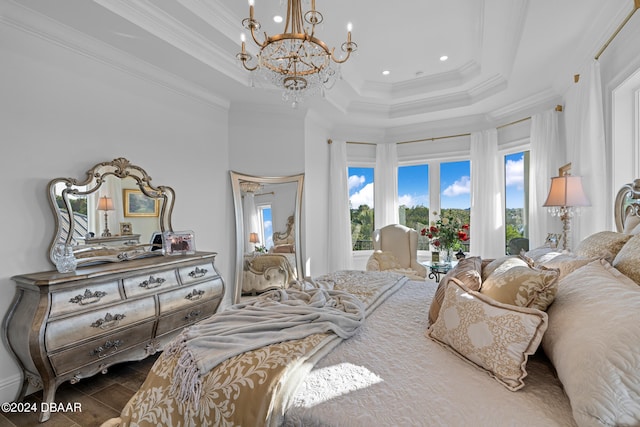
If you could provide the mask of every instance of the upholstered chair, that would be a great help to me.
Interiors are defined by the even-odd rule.
[[[413,280],[424,280],[426,276],[426,268],[417,261],[418,234],[417,231],[408,227],[398,224],[393,224],[373,231],[372,236],[374,252],[367,262],[367,271],[394,271],[405,275]]]

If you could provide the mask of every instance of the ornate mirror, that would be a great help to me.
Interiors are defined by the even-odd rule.
[[[125,158],[118,158],[112,161],[100,163],[92,167],[87,173],[86,179],[60,178],[53,179],[48,186],[49,200],[55,217],[56,229],[49,251],[51,261],[55,264],[58,250],[61,245],[72,248],[73,253],[79,265],[100,262],[115,262],[152,255],[162,254],[161,240],[156,238],[163,231],[172,231],[171,216],[175,196],[172,188],[164,186],[155,187],[151,183],[151,178],[141,167],[133,165]],[[151,244],[155,237],[156,244]]]
[[[271,289],[286,287],[290,281],[304,276],[300,240],[300,220],[304,174],[281,177],[262,177],[247,175],[230,171],[234,200],[236,224],[236,283],[235,302],[239,302],[241,294],[253,294]]]

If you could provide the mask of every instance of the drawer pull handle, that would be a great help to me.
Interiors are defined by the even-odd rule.
[[[195,301],[201,299],[202,297],[205,293],[206,292],[202,290],[198,290],[194,288],[193,291],[186,295],[185,299],[187,299],[191,301]]]
[[[103,291],[96,291],[92,293],[90,289],[86,289],[84,294],[80,294],[70,299],[69,302],[76,304],[83,305],[87,305],[99,302],[101,298],[102,298],[108,294]]]
[[[165,279],[160,277],[158,278],[153,277],[155,276],[150,276],[149,279],[144,281],[139,284],[139,286],[148,289],[153,289],[161,286],[165,281]]]
[[[198,317],[202,314],[202,310],[193,310],[195,311],[191,311],[188,315],[183,318],[186,320],[191,320]]]
[[[119,325],[120,321],[126,316],[123,314],[117,314],[113,315],[109,313],[107,313],[104,318],[99,319],[92,323],[91,327],[99,328],[104,330],[113,328]]]
[[[208,272],[208,270],[204,268],[196,267],[195,269],[188,274],[191,278],[199,278],[205,276]]]
[[[118,339],[119,340],[108,340],[101,346],[97,347],[89,353],[92,356],[98,356],[98,358],[103,358],[108,356],[117,352],[119,347],[125,343],[123,341]],[[110,350],[113,350],[105,355],[102,353]]]

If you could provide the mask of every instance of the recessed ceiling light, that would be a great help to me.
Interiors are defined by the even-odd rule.
[[[440,60],[440,61],[444,62],[444,61],[448,60],[448,56],[444,55],[439,58]]]
[[[382,74],[385,75],[385,76],[390,74],[390,71],[389,70],[386,70],[382,71]]]
[[[273,18],[273,20],[275,23],[279,23],[283,22],[283,17],[279,15],[275,15]]]

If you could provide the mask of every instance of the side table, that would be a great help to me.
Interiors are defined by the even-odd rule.
[[[439,283],[440,276],[447,273],[453,267],[451,263],[434,263],[428,262],[430,263],[426,263],[426,266],[429,270],[428,279],[435,279],[436,283]]]

